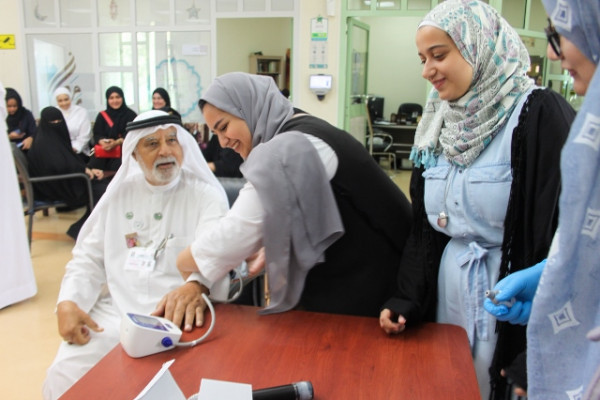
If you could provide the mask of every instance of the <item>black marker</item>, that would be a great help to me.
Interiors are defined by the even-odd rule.
[[[310,381],[301,381],[295,383],[279,386],[255,390],[252,391],[252,400],[310,400],[314,398],[314,394],[313,387]]]

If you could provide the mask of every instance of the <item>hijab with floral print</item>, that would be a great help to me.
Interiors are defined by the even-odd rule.
[[[535,83],[526,75],[530,64],[528,52],[517,33],[499,13],[489,5],[479,1],[469,0],[448,0],[438,5],[426,15],[418,28],[426,25],[438,27],[447,33],[455,43],[464,59],[473,67],[474,73],[470,89],[459,99],[452,101],[445,101],[439,98],[439,93],[435,88],[430,92],[421,121],[417,128],[413,148],[410,157],[418,168],[422,164],[426,168],[436,165],[438,156],[443,153],[454,165],[465,167],[471,165],[492,140],[503,128],[523,93],[527,92]]]

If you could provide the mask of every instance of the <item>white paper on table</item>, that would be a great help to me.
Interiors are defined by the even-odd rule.
[[[186,399],[170,372],[169,368],[175,360],[174,359],[164,363],[159,371],[134,400],[162,400],[166,399],[173,400],[186,400]]]
[[[202,379],[201,382],[199,395],[197,400],[212,400],[216,399],[239,400],[252,400],[252,386],[248,384],[215,380],[209,379]]]

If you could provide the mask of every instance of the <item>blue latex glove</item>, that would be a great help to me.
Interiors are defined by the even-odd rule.
[[[499,292],[495,295],[496,305],[490,298],[486,298],[484,302],[484,309],[495,316],[498,320],[523,325],[527,324],[531,310],[532,301],[537,289],[540,277],[546,263],[546,259],[533,266],[509,275],[497,283],[493,290]],[[508,306],[511,302],[513,306]]]

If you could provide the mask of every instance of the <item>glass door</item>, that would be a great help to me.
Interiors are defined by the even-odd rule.
[[[365,144],[367,117],[365,104],[367,92],[367,80],[369,49],[369,25],[359,21],[354,18],[347,18],[348,34],[348,43],[347,50],[345,99],[344,110],[344,129],[363,144]]]

